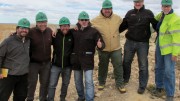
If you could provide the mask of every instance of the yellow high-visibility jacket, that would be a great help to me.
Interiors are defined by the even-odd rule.
[[[162,23],[160,27],[159,34],[159,44],[161,52],[161,55],[173,54],[171,55],[176,56],[180,54],[180,17],[174,13],[170,13],[172,14],[165,15]],[[161,20],[162,12],[155,17],[159,22],[160,18]]]

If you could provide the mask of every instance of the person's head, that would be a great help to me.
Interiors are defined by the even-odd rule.
[[[87,27],[89,24],[89,17],[88,13],[87,13],[84,11],[83,11],[79,14],[78,18],[78,22],[81,26],[82,27]]]
[[[172,7],[172,0],[162,0],[161,4],[162,6],[162,10],[164,14],[167,14],[171,11]]]
[[[47,27],[47,20],[48,22],[46,14],[42,12],[39,12],[36,16],[36,26],[42,31],[44,31]]]
[[[68,30],[69,32],[70,26],[70,22],[68,18],[66,17],[62,17],[59,21],[60,30],[61,30],[63,34],[67,34]]]
[[[17,35],[21,37],[25,37],[28,33],[29,32],[30,24],[29,20],[25,19],[27,18],[23,18],[19,20],[16,28]]]
[[[134,1],[134,5],[135,9],[139,9],[138,10],[142,8],[144,4],[144,0],[132,0]]]
[[[107,18],[111,16],[112,14],[112,2],[109,0],[105,0],[102,5],[102,10],[101,10],[104,17],[108,17]]]

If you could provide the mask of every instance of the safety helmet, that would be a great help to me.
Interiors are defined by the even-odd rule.
[[[109,0],[105,0],[102,5],[102,8],[112,8],[112,2]]]
[[[172,0],[162,0],[161,4],[164,5],[172,5]]]
[[[19,20],[17,26],[20,27],[30,28],[30,24],[29,20],[25,19],[27,18],[23,18]]]
[[[62,17],[59,21],[59,25],[65,25],[70,24],[70,22],[68,18],[66,17]]]
[[[89,19],[89,17],[88,13],[87,13],[84,11],[83,11],[79,14],[78,19]]]
[[[45,21],[47,21],[47,17],[45,13],[41,12],[39,12],[36,16],[36,22]]]

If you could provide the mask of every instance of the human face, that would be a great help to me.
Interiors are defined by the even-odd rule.
[[[64,35],[67,34],[68,30],[69,32],[70,25],[68,24],[66,25],[60,25],[60,29]]]
[[[134,7],[139,10],[140,9],[143,7],[144,3],[144,1],[136,1],[138,2],[134,2]]]
[[[82,26],[80,27],[87,27],[89,23],[89,19],[79,19],[78,23]]]
[[[18,27],[16,31],[17,31],[17,35],[21,37],[22,38],[26,36],[27,36],[28,32],[29,32],[29,28],[22,27]]]
[[[37,27],[43,32],[47,27],[47,21],[39,21],[41,22],[36,22]]]
[[[112,12],[112,8],[103,8],[102,11],[103,15],[108,18],[109,17],[111,16]]]
[[[169,12],[170,12],[172,8],[171,5],[162,5],[162,10],[164,13],[165,14],[169,14]]]

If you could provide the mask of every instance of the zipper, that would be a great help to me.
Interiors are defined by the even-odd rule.
[[[64,62],[63,64],[64,58],[64,47],[65,35],[63,37],[63,41],[62,54],[62,69],[64,66]]]
[[[44,51],[43,49],[44,52],[44,56],[46,52],[45,47],[45,42],[43,32],[41,32],[43,40],[43,45]]]

